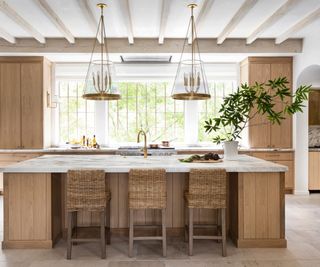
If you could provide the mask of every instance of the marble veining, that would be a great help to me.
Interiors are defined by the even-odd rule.
[[[71,169],[102,169],[106,172],[111,173],[127,173],[132,168],[164,168],[168,172],[189,172],[191,168],[225,168],[227,172],[284,172],[288,170],[288,167],[245,155],[239,155],[237,159],[233,160],[225,160],[220,163],[182,163],[177,159],[187,157],[191,155],[154,156],[151,156],[145,159],[140,156],[128,156],[128,157],[117,155],[45,155],[40,157],[28,160],[0,169],[0,172],[9,173],[64,173]]]
[[[309,126],[309,132],[308,130],[309,140],[309,147],[311,147],[320,146],[320,127],[319,125],[315,125],[313,126]]]

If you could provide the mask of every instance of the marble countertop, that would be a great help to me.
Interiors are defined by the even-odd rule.
[[[9,173],[65,173],[70,169],[81,169],[85,168],[90,169],[102,169],[109,173],[126,173],[132,168],[164,168],[168,172],[189,172],[191,168],[225,168],[227,172],[284,172],[289,169],[285,166],[281,165],[245,155],[239,155],[236,160],[225,160],[220,163],[181,163],[178,159],[187,157],[190,155],[158,156],[151,156],[145,159],[140,156],[133,156],[105,155],[45,155],[40,157],[28,160],[0,169],[0,172]]]
[[[310,152],[320,152],[320,148],[311,148],[310,146],[309,151]]]
[[[103,153],[113,154],[118,151],[118,148],[106,147],[99,149],[74,149],[62,147],[54,148],[32,149],[0,149],[0,153],[39,153],[50,154],[50,153],[54,154],[61,153],[61,154],[66,153],[70,154],[75,153],[79,153],[84,154],[88,153],[93,154],[105,154]],[[197,151],[201,152],[216,151],[222,151],[222,148],[214,147],[203,147],[199,146],[199,147],[195,146],[191,147],[186,146],[182,147],[177,147],[173,150],[183,153],[185,151]],[[241,147],[238,151],[245,152],[293,152],[295,149],[287,149],[265,148],[251,148]]]

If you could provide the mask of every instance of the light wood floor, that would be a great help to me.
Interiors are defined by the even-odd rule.
[[[286,234],[288,242],[288,249],[236,249],[230,241],[228,244],[228,257],[222,258],[220,252],[220,245],[212,241],[195,241],[194,248],[194,257],[188,257],[186,253],[187,249],[186,245],[181,239],[169,240],[168,245],[167,259],[161,258],[161,246],[157,241],[141,242],[135,245],[135,251],[136,257],[131,259],[127,257],[128,242],[126,238],[112,237],[112,246],[107,246],[107,259],[102,261],[99,257],[99,249],[96,244],[82,244],[73,248],[73,260],[69,261],[65,260],[66,247],[66,243],[62,241],[52,250],[0,250],[0,266],[21,267],[29,266],[45,267],[52,266],[56,267],[71,266],[81,267],[88,266],[125,267],[189,267],[193,266],[197,267],[244,266],[286,266],[290,267],[301,266],[320,266],[320,194],[314,194],[310,196],[294,196],[290,195],[286,197]],[[2,205],[2,196],[0,199],[0,229],[3,229],[2,216],[3,212]]]

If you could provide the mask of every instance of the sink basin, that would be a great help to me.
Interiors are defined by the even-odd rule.
[[[143,156],[143,151],[142,153],[141,148],[131,148],[127,149],[123,148],[119,148],[116,152],[116,155],[129,156]],[[177,154],[177,153],[174,148],[169,150],[165,149],[148,149],[148,156],[168,156]]]

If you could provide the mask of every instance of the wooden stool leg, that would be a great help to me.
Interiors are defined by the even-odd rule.
[[[108,245],[111,244],[111,231],[110,227],[111,229],[110,218],[111,220],[110,213],[110,200],[108,203],[106,216],[107,224],[107,243]]]
[[[106,258],[106,248],[105,231],[105,219],[106,213],[104,209],[101,213],[100,211],[100,231],[101,247],[101,258],[104,259]]]
[[[78,212],[76,211],[72,213],[74,215],[72,215],[74,227],[74,239],[77,239],[78,237],[78,231],[77,222]],[[77,242],[73,242],[72,245],[74,246],[79,244]]]
[[[186,220],[188,211],[188,209],[185,205],[184,212],[185,210],[184,219],[184,242],[188,242],[188,228],[187,230],[188,224],[186,224]]]
[[[67,238],[67,259],[70,260],[71,258],[72,242],[71,243],[72,233],[72,214],[73,216],[72,212],[68,212],[68,221]]]
[[[133,209],[130,209],[129,214],[130,212],[129,217],[129,257],[132,257],[133,255]]]
[[[226,210],[224,207],[222,210],[221,208],[221,213],[222,229],[222,256],[225,257],[227,253],[226,250]]]
[[[166,257],[167,248],[166,246],[167,242],[166,237],[166,209],[162,209],[162,239],[163,253],[163,257]]]
[[[193,208],[189,208],[189,256],[192,256],[193,254]]]

